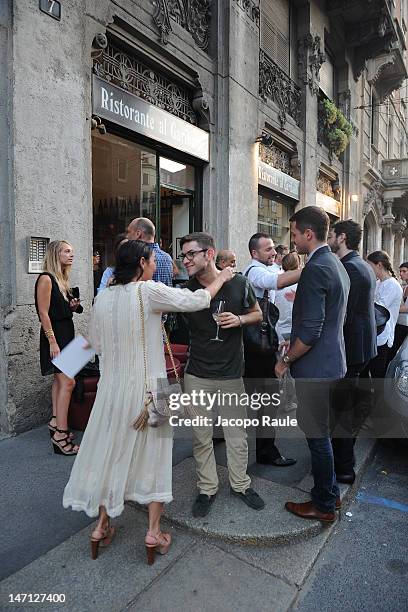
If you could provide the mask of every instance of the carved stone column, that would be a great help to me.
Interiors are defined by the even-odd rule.
[[[406,229],[403,235],[403,241],[404,239],[403,247],[403,251],[402,249],[403,255],[402,260],[403,262],[407,262],[408,260],[408,229]]]
[[[319,159],[317,159],[315,143],[318,130],[317,94],[319,89],[319,72],[324,59],[322,40],[317,33],[311,33],[311,19],[309,3],[305,3],[298,11],[298,67],[299,81],[303,83],[302,92],[302,118],[301,123],[304,127],[305,135],[303,156],[304,164],[301,199],[302,205],[314,205],[316,201],[316,178],[319,167]]]
[[[216,236],[218,248],[231,248],[237,253],[238,265],[243,266],[248,258],[247,248],[248,236],[257,231],[258,205],[257,156],[258,145],[254,142],[262,130],[258,125],[259,55],[259,15],[253,2],[243,2],[235,0],[227,0],[228,10],[218,11],[219,18],[218,32],[222,32],[223,40],[219,40],[217,62],[215,113],[215,130],[218,135],[217,146],[213,154],[213,165],[216,169],[216,180],[211,183],[209,203],[211,214],[204,210],[204,219],[213,219],[213,225],[203,228]]]
[[[383,230],[383,240],[382,249],[384,250],[389,254],[391,261],[393,261],[394,255],[394,243],[393,226],[395,221],[395,217],[392,212],[393,202],[392,198],[384,201],[384,212],[382,224]]]
[[[401,210],[397,215],[396,220],[392,227],[393,232],[394,236],[394,269],[398,269],[399,265],[403,262],[404,248],[405,239],[404,237],[405,231],[407,227],[407,222],[404,215]]]

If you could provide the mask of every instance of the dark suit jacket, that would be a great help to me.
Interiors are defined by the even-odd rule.
[[[377,334],[374,307],[374,298],[376,287],[376,279],[371,267],[364,261],[356,251],[351,251],[340,260],[349,275],[351,285],[348,300],[346,321],[344,327],[344,334],[346,350],[346,358],[348,366],[365,363],[377,355],[377,344],[376,340]]]
[[[346,370],[345,346],[343,333],[350,282],[344,267],[337,257],[331,253],[329,246],[325,246],[318,249],[307,262],[302,272],[297,289],[293,309],[292,321],[291,344],[297,337],[305,344],[312,347],[306,354],[291,365],[291,373],[294,378],[331,379],[338,379],[344,377]]]

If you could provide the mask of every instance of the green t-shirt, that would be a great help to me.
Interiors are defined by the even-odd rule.
[[[217,329],[212,313],[211,308],[191,313],[185,313],[190,335],[190,354],[186,369],[186,373],[202,378],[217,379],[234,379],[239,378],[243,375],[244,365],[244,356],[242,330],[240,327],[223,330],[220,326],[219,337],[224,342],[216,342],[209,340],[215,337]],[[257,300],[251,285],[245,276],[238,274],[230,281],[225,283],[213,300],[225,300],[225,311],[240,315],[245,313],[256,304]],[[185,285],[192,291],[204,288],[194,277]]]

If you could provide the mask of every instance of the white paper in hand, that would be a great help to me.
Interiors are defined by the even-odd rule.
[[[52,360],[52,363],[70,378],[74,378],[77,373],[94,357],[95,353],[94,349],[92,347],[84,348],[89,343],[82,335],[78,335],[66,346],[63,348],[58,356]]]

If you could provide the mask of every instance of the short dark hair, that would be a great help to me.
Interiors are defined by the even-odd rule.
[[[347,248],[351,250],[358,250],[361,241],[362,233],[362,228],[360,224],[350,219],[346,220],[342,220],[335,223],[332,228],[337,237],[343,233],[347,236],[345,242]]]
[[[140,262],[142,257],[146,260],[149,261],[153,251],[150,245],[144,241],[138,240],[128,240],[118,247],[116,254],[116,260],[114,274],[114,278],[112,284],[119,285],[125,285],[132,281],[139,272],[139,277],[142,276],[142,271]]]
[[[270,239],[270,236],[267,234],[262,232],[258,232],[258,233],[253,234],[250,239],[248,245],[249,251],[252,256],[252,250],[257,250],[259,245],[259,242],[261,238],[265,238]]]
[[[289,220],[291,222],[295,222],[298,230],[303,233],[308,229],[312,230],[319,241],[326,241],[330,222],[329,216],[327,214],[321,207],[315,206],[307,206],[300,209],[291,216]]]
[[[283,255],[284,251],[287,250],[289,251],[289,247],[286,245],[280,244],[275,247],[275,249],[277,254],[282,255]]]
[[[195,241],[203,249],[208,249],[210,248],[215,249],[215,245],[214,238],[210,235],[206,233],[202,232],[193,232],[195,233],[188,234],[181,238],[180,243],[180,249],[187,243]]]
[[[406,262],[404,262],[400,264],[399,269],[404,268],[408,268],[408,261]]]

